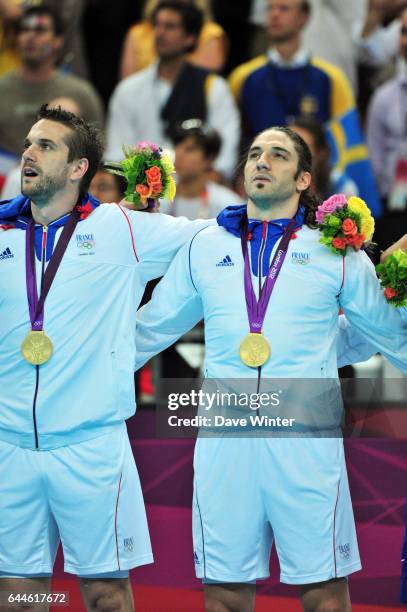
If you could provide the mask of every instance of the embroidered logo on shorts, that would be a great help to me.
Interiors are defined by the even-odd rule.
[[[83,235],[76,235],[77,246],[80,251],[79,255],[94,255],[94,248],[96,244],[94,238],[93,234],[85,234]]]
[[[200,563],[198,556],[195,550],[194,552],[194,563],[197,565],[201,564]]]
[[[294,264],[301,265],[305,265],[310,263],[310,254],[306,252],[292,252],[291,262]]]
[[[349,559],[351,551],[350,545],[351,544],[347,543],[346,544],[338,546],[338,551],[341,558],[345,560]]]
[[[130,538],[124,538],[123,541],[124,549],[129,552],[133,552],[134,548],[134,541],[133,537],[128,537]]]

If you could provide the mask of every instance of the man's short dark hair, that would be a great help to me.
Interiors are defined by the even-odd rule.
[[[88,169],[83,177],[79,186],[79,195],[82,197],[88,190],[90,183],[100,166],[103,154],[103,138],[100,130],[72,113],[62,109],[61,107],[51,108],[46,104],[41,107],[36,120],[44,119],[60,123],[69,128],[71,132],[64,139],[69,150],[68,159],[68,164],[76,159],[86,158],[89,163]]]
[[[54,30],[55,36],[62,36],[64,33],[64,24],[61,17],[60,12],[45,3],[41,5],[36,6],[32,6],[24,10],[19,20],[18,29],[21,29],[22,25],[27,18],[31,16],[48,16],[52,22]]]
[[[174,128],[171,135],[173,143],[175,146],[183,142],[188,138],[192,138],[197,146],[203,151],[205,158],[210,159],[216,158],[220,151],[221,145],[221,138],[217,131],[204,124],[199,120],[192,119],[185,121]]]
[[[157,6],[153,12],[151,17],[152,23],[154,23],[158,14],[161,10],[171,10],[178,13],[180,15],[184,31],[188,35],[194,35],[197,39],[202,29],[204,19],[202,11],[191,2],[185,2],[181,0],[162,0]]]

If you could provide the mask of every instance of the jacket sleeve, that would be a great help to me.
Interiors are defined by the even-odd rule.
[[[138,311],[136,321],[136,358],[135,369],[138,369],[151,358],[172,344],[181,336],[197,324],[203,317],[203,309],[202,302],[193,281],[190,261],[192,241],[180,249],[169,269],[154,291],[151,300]]]
[[[353,251],[347,254],[344,261],[344,278],[342,287],[339,297],[340,304],[350,324],[379,352],[404,373],[407,374],[407,318],[404,309],[397,309],[390,305],[385,299],[373,265],[364,251],[357,252]]]
[[[126,214],[132,226],[132,233],[139,264],[139,270],[141,281],[145,284],[150,280],[163,276],[179,249],[192,238],[195,234],[209,225],[216,223],[216,219],[191,221],[184,217],[174,217],[160,213],[135,212],[126,210]]]
[[[339,318],[339,324],[336,342],[337,360],[338,366],[339,368],[347,365],[365,361],[377,353],[377,350],[354,326],[350,325],[345,316],[341,315]]]

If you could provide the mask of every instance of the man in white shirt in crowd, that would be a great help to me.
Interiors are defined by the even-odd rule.
[[[110,103],[107,133],[107,159],[117,160],[121,158],[121,147],[123,143],[132,143],[146,139],[167,147],[171,145],[171,132],[175,125],[187,119],[199,118],[218,131],[222,139],[221,151],[214,164],[216,171],[224,177],[229,178],[232,174],[235,166],[240,135],[240,123],[239,114],[226,82],[220,77],[205,70],[191,65],[185,59],[187,54],[195,47],[203,22],[202,12],[191,4],[176,0],[166,0],[158,5],[152,16],[154,26],[155,44],[158,61],[144,70],[125,79],[115,89]]]

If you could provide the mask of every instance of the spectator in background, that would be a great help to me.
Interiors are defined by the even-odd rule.
[[[61,20],[64,34],[63,41],[56,62],[64,71],[74,74],[82,78],[88,78],[89,75],[81,26],[82,16],[88,0],[22,0],[25,9],[32,7],[46,6],[58,13]]]
[[[310,0],[312,11],[311,16],[304,31],[304,45],[317,56],[333,64],[342,70],[352,85],[353,91],[357,91],[357,51],[353,40],[352,29],[354,22],[363,18],[366,8],[367,0],[314,0]]]
[[[221,151],[214,164],[215,170],[226,178],[232,174],[236,160],[240,133],[238,112],[226,83],[221,77],[191,64],[187,60],[187,56],[195,47],[202,27],[203,17],[202,12],[194,5],[178,0],[166,0],[158,5],[152,16],[156,49],[158,61],[147,68],[123,80],[114,91],[109,108],[107,136],[107,158],[116,161],[122,158],[122,144],[132,144],[145,139],[159,143],[163,146],[170,146],[174,127],[186,119],[199,118],[218,131],[222,139]]]
[[[267,54],[254,59],[235,69],[229,79],[232,90],[240,106],[245,136],[249,139],[270,126],[288,124],[298,115],[310,115],[329,127],[329,140],[333,166],[343,168],[357,184],[361,197],[367,200],[375,217],[382,212],[363,139],[352,89],[348,80],[341,70],[332,64],[311,55],[302,43],[302,33],[310,16],[311,6],[309,0],[267,0],[267,26],[270,44]]]
[[[387,203],[394,187],[395,175],[400,159],[407,159],[407,153],[405,149],[407,145],[407,63],[407,9],[405,9],[400,18],[399,55],[401,61],[398,75],[381,86],[376,92],[371,102],[368,114],[367,134],[369,151],[379,187],[380,193]]]
[[[354,40],[356,45],[359,65],[359,77],[360,85],[358,95],[358,105],[360,116],[365,123],[369,103],[373,94],[380,85],[394,76],[397,70],[397,61],[399,33],[400,28],[399,17],[402,11],[407,5],[407,0],[369,0],[364,19],[355,22],[353,29]]]
[[[348,78],[355,90],[357,83],[356,52],[352,37],[352,25],[356,19],[363,19],[367,0],[360,0],[356,3],[352,0],[310,0],[311,13],[304,30],[304,44],[312,53],[340,68]],[[268,46],[268,42],[266,34],[266,0],[252,0],[250,20],[255,26],[255,35],[252,47],[252,57],[265,52]],[[332,44],[332,32],[335,32],[335,44]]]
[[[18,44],[22,62],[21,68],[0,78],[0,141],[3,148],[9,153],[19,157],[24,139],[34,121],[39,107],[50,99],[60,96],[72,98],[81,108],[83,118],[87,121],[94,122],[100,126],[103,122],[102,104],[96,92],[88,82],[72,75],[63,74],[57,71],[55,64],[63,39],[62,25],[58,14],[46,6],[28,8],[23,14],[19,23]]]
[[[330,161],[330,151],[328,142],[323,125],[319,121],[308,115],[296,117],[289,126],[296,133],[307,143],[312,155],[312,181],[311,186],[313,190],[320,198],[325,199],[335,193],[342,193],[349,197],[358,195],[358,188],[354,181],[344,173],[332,168]]]
[[[367,128],[368,144],[369,150],[381,195],[385,203],[386,214],[376,228],[375,239],[380,248],[395,241],[400,232],[407,232],[407,9],[405,9],[400,18],[399,54],[400,62],[400,69],[398,75],[381,86],[376,92],[369,107]]]
[[[175,147],[175,165],[177,181],[177,190],[175,200],[171,203],[162,199],[160,203],[160,211],[177,216],[184,216],[192,220],[199,218],[215,218],[228,204],[242,202],[241,198],[234,192],[224,186],[209,180],[213,162],[220,150],[221,140],[217,132],[207,127],[199,120],[186,120],[174,133],[173,140]]]
[[[96,173],[90,184],[89,190],[92,195],[102,203],[117,203],[123,200],[126,189],[126,182],[124,178],[118,175],[110,173],[102,166]]]
[[[21,192],[21,162],[10,170],[10,171],[4,178],[4,183],[1,190],[1,200],[7,200],[18,196]],[[81,111],[79,106],[73,99],[66,97],[58,97],[48,103],[48,108],[55,108],[59,107],[64,110],[72,113],[80,117],[81,115]]]
[[[160,0],[147,0],[144,11],[142,22],[134,25],[128,30],[125,40],[121,62],[121,79],[149,66],[156,58],[154,39],[154,26],[151,18]],[[212,71],[218,72],[222,70],[226,62],[228,44],[225,32],[213,19],[210,7],[209,0],[183,0],[196,5],[202,12],[204,16],[204,24],[200,33],[196,49],[189,54],[188,61],[194,64]]]
[[[20,66],[20,59],[16,42],[16,25],[21,15],[21,4],[20,0],[0,0],[0,76]]]
[[[311,5],[307,0],[267,0],[267,28],[270,46],[266,55],[261,56],[238,67],[231,75],[229,80],[233,92],[240,104],[244,126],[249,138],[272,125],[286,125],[296,116],[303,114],[312,115],[322,122],[326,122],[353,108],[355,103],[349,82],[341,71],[332,65],[314,57],[302,46],[301,35],[310,15]]]
[[[407,0],[369,0],[366,12],[363,19],[356,23],[354,30],[354,37],[358,51],[358,60],[363,64],[371,67],[378,68],[384,67],[387,63],[395,58],[398,52],[398,42],[400,26],[399,20],[400,14],[407,6]]]

